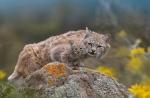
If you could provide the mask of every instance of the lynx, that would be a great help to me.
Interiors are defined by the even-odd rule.
[[[86,58],[86,49],[84,45],[82,40],[78,41],[75,41],[77,42],[71,41],[69,41],[69,44],[61,44],[56,47],[55,46],[52,50],[51,48],[51,52],[50,55],[51,53],[51,58],[53,61],[57,61],[65,63],[69,65],[70,66],[81,66],[82,65],[80,60],[82,60]]]
[[[78,65],[74,63],[77,63],[81,61],[79,60],[81,60],[88,57],[94,57],[101,58],[107,51],[110,47],[109,42],[109,38],[108,36],[103,34],[99,34],[90,30],[86,29],[87,30],[70,31],[64,34],[53,36],[45,40],[38,43],[37,43],[26,45],[19,55],[19,57],[13,73],[9,76],[8,80],[11,81],[15,80],[19,78],[23,78],[27,76],[29,74],[39,69],[43,66],[48,63],[53,62],[57,60],[63,62],[71,63],[73,65]],[[60,58],[56,56],[50,56],[53,54],[61,54],[61,58]],[[74,48],[76,43],[82,43],[76,48],[78,49]],[[62,49],[62,50],[58,48],[63,48],[64,46],[62,45],[67,44],[69,44],[65,46],[66,48]],[[73,41],[72,45],[70,47],[70,41]],[[57,47],[60,52],[57,53]],[[80,50],[80,47],[85,47],[83,48]],[[85,54],[86,55],[81,55],[81,54]],[[79,40],[83,39],[82,40],[82,41]],[[68,50],[67,48],[68,46]],[[70,50],[71,48],[71,52]]]
[[[63,34],[62,40],[61,38],[56,41],[56,43],[54,42],[56,45],[57,41],[60,42],[65,38],[65,42],[67,39],[67,41],[71,40],[76,41],[80,39],[83,39],[83,45],[84,45],[86,49],[86,53],[89,55],[87,56],[99,58],[103,58],[107,53],[110,48],[110,35],[106,34],[102,34],[98,33],[95,32],[90,30],[86,27],[86,30],[81,30],[74,32],[76,31],[71,31],[67,33]]]
[[[94,57],[98,58],[102,58],[107,52],[110,48],[110,42],[109,44],[110,40],[110,39],[109,35],[103,34],[98,34],[93,32],[89,30],[86,30],[86,34],[84,39],[83,42],[87,50],[88,51],[86,51],[88,55]]]

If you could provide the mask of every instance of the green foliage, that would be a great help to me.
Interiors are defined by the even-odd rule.
[[[39,93],[39,92],[33,89],[29,88],[18,88],[14,86],[7,82],[1,81],[0,84],[0,98],[42,98]]]

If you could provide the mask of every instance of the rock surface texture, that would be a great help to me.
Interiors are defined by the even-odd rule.
[[[77,70],[73,70],[68,67],[64,64],[63,63],[53,62],[55,63],[50,63],[46,65],[42,68],[41,69],[34,72],[28,76],[26,77],[25,81],[24,86],[34,88],[41,91],[44,98],[134,98],[128,91],[126,87],[123,85],[119,83],[114,79],[103,74],[84,68],[80,68]]]

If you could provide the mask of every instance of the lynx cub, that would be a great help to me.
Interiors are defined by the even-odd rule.
[[[53,61],[57,61],[65,63],[69,65],[70,66],[80,66],[81,64],[80,60],[83,59],[87,58],[86,57],[86,49],[84,45],[82,40],[74,42],[73,41],[69,41],[69,45],[68,43],[66,44],[61,44],[56,47],[52,48],[50,53],[51,55],[52,62]]]

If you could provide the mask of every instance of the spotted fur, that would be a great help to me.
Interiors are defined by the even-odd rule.
[[[86,58],[90,56],[99,58],[103,56],[109,48],[110,46],[108,41],[109,37],[108,36],[103,34],[99,34],[95,32],[89,31],[91,30],[85,29],[87,30],[70,31],[61,35],[53,36],[45,40],[38,43],[30,44],[25,46],[23,50],[20,52],[19,57],[17,62],[13,73],[9,76],[8,80],[11,81],[15,80],[21,77],[25,77],[29,74],[39,69],[44,65],[51,62],[56,61],[56,60],[69,63],[72,62],[74,63],[79,61],[80,63],[79,59],[80,58]],[[51,56],[53,52],[57,54],[61,54],[61,59],[59,59],[59,56],[56,56],[55,59],[51,57]],[[80,47],[84,47],[83,50],[86,55],[86,56],[81,57],[82,52],[81,52]],[[73,43],[71,47],[69,46],[70,42],[71,40]],[[69,44],[65,46],[66,48],[65,50],[64,45],[65,44]],[[59,48],[62,48],[61,52],[59,49]],[[57,48],[58,48],[59,52],[57,52]],[[52,52],[53,49],[56,50]],[[80,51],[78,55],[78,51]],[[82,40],[82,41],[79,40],[83,39]],[[68,47],[68,51],[67,48],[67,46]],[[75,49],[77,48],[77,51]],[[69,50],[71,49],[72,51]],[[72,64],[75,65],[77,64]],[[75,58],[75,62],[74,60]],[[77,43],[79,44],[76,44]],[[80,59],[81,60],[83,59]]]

